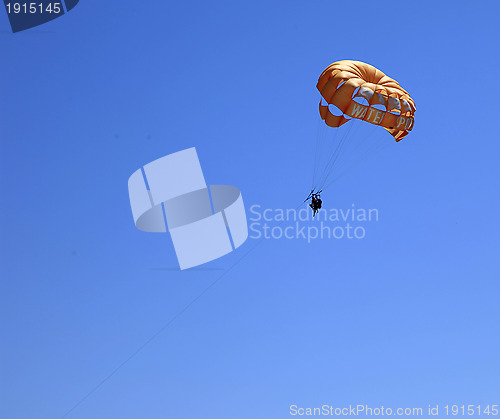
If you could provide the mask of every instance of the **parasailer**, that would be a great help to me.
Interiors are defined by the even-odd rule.
[[[307,200],[312,199],[315,191],[321,191],[327,188],[332,182],[332,172],[338,177],[339,155],[349,153],[349,142],[356,143],[351,147],[353,153],[363,148],[359,144],[371,146],[376,142],[365,141],[370,134],[358,142],[348,140],[353,137],[352,128],[354,122],[349,123],[347,128],[340,128],[352,120],[358,120],[361,124],[372,125],[377,132],[377,126],[382,127],[392,135],[397,142],[406,137],[413,127],[414,123],[415,103],[406,90],[401,87],[399,83],[371,65],[359,61],[343,60],[329,65],[321,74],[318,80],[317,88],[321,95],[321,100],[319,106],[320,117],[328,127],[334,128],[335,136],[335,141],[324,141],[323,148],[320,143],[321,139],[319,133],[317,144],[312,188]],[[317,214],[312,201],[310,205],[313,210],[313,214]],[[341,133],[337,141],[337,133],[340,129]],[[374,150],[369,149],[364,155]]]
[[[313,211],[313,218],[322,206],[322,200],[320,199],[320,195],[317,193],[313,193],[311,196],[311,204],[309,204]]]

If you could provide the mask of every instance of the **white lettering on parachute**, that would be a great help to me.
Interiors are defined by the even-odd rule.
[[[365,114],[366,116],[367,108],[365,107],[354,103],[352,113],[352,117],[357,118],[364,118]]]

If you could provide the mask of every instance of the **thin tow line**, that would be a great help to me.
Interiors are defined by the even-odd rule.
[[[101,387],[122,368],[152,342],[193,305],[231,271],[236,266],[254,250],[266,239],[262,237],[244,254],[225,271],[199,294],[193,299],[183,308],[169,320],[156,332],[143,343],[120,364],[115,368],[83,397],[70,409],[60,418],[64,419]],[[284,223],[287,220],[283,220],[275,226],[277,227]],[[302,203],[295,208],[295,211],[303,205]]]

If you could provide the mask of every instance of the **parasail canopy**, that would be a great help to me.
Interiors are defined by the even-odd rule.
[[[319,108],[321,117],[329,127],[339,127],[349,121],[344,115],[384,127],[398,142],[402,139],[412,130],[414,122],[415,103],[407,91],[402,88],[397,81],[387,76],[383,72],[368,64],[359,61],[343,60],[329,65],[323,72],[318,80],[317,87],[327,105],[320,102]],[[328,105],[332,105],[340,110],[341,115],[334,115],[330,110]]]

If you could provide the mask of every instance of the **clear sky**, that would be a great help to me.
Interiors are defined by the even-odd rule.
[[[455,1],[270,1],[114,2],[84,0],[68,14],[37,28],[12,35],[5,11],[0,12],[0,193],[0,417],[7,419],[61,418],[218,277],[225,275],[190,308],[65,417],[74,418],[276,419],[290,417],[290,406],[309,407],[367,404],[372,407],[423,407],[449,404],[500,405],[499,164],[499,2]],[[208,184],[233,184],[241,189],[248,215],[253,204],[263,209],[297,208],[310,190],[318,124],[317,77],[328,64],[341,59],[363,60],[383,70],[409,91],[417,104],[415,130],[397,145],[386,132],[387,147],[350,171],[322,195],[325,209],[376,208],[379,220],[359,224],[367,228],[364,239],[266,239],[225,274],[258,241],[252,237],[234,253],[193,270],[179,271],[169,235],[143,233],[134,227],[127,190],[127,178],[142,165],[170,153],[196,146]]]

